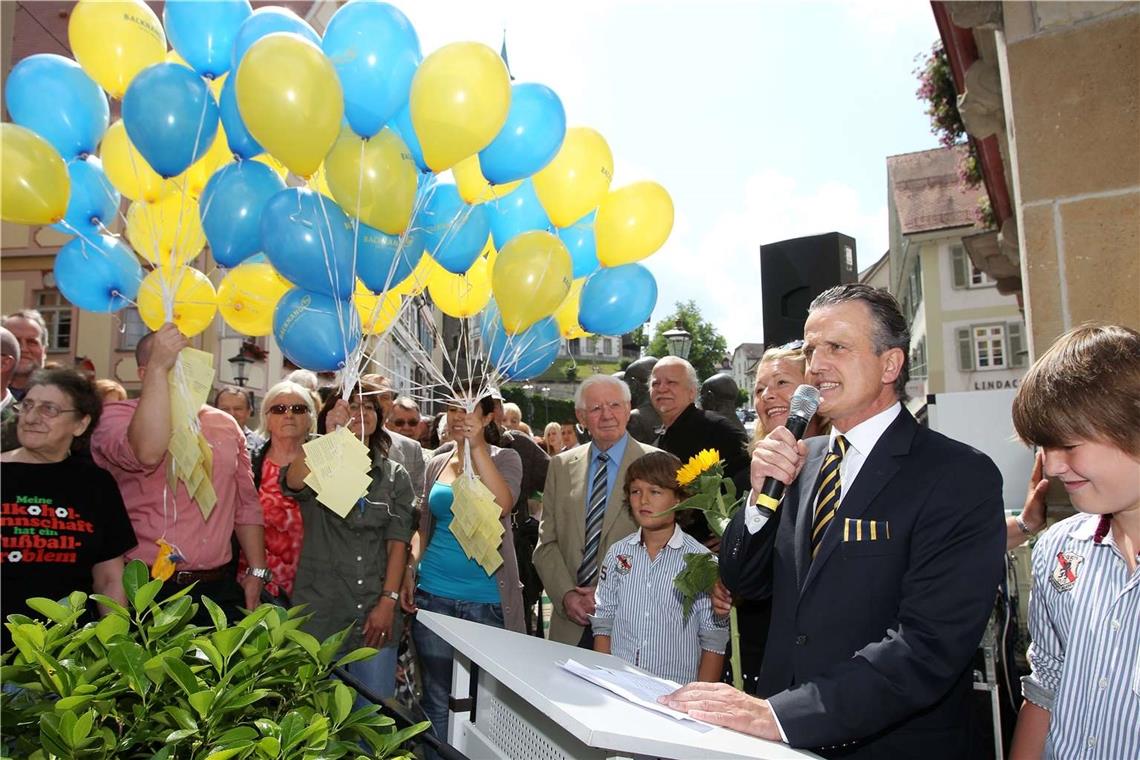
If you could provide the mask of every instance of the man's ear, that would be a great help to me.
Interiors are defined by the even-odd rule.
[[[895,347],[889,349],[882,354],[883,366],[883,371],[881,380],[883,385],[891,385],[896,381],[906,360],[906,355],[901,348]]]

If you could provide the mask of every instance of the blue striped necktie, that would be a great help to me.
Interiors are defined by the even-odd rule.
[[[838,509],[841,492],[840,466],[848,445],[844,437],[840,435],[835,438],[832,448],[826,456],[820,471],[819,482],[816,493],[814,517],[811,538],[811,550],[813,560],[818,552],[827,528]]]
[[[610,458],[603,451],[595,459],[597,468],[592,481],[585,524],[585,542],[582,561],[577,571],[577,582],[579,586],[590,586],[597,572],[598,556],[600,546],[602,527],[608,496],[607,464]]]

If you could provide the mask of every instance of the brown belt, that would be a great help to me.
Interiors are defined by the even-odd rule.
[[[196,582],[205,582],[221,580],[227,576],[229,570],[228,566],[223,566],[212,569],[185,571],[177,571],[169,578],[167,582],[182,586],[189,585]]]

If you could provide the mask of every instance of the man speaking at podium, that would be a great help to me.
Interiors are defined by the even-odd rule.
[[[892,295],[858,283],[827,290],[812,302],[804,331],[809,380],[821,393],[819,412],[833,420],[831,434],[797,443],[786,428],[778,428],[758,446],[751,463],[752,505],[739,511],[723,536],[720,565],[723,583],[732,593],[756,600],[773,596],[771,626],[757,693],[767,699],[754,698],[723,684],[690,684],[662,701],[693,717],[837,758],[963,758],[971,756],[970,720],[971,664],[1002,577],[1005,537],[999,472],[986,455],[920,426],[901,404],[908,375],[909,329]],[[755,506],[755,495],[769,476],[789,485],[775,513]]]

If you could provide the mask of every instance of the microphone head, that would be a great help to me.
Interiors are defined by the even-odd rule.
[[[801,384],[795,391],[790,401],[789,408],[789,415],[799,417],[806,420],[810,420],[816,412],[820,403],[820,395],[818,389],[811,385]]]

